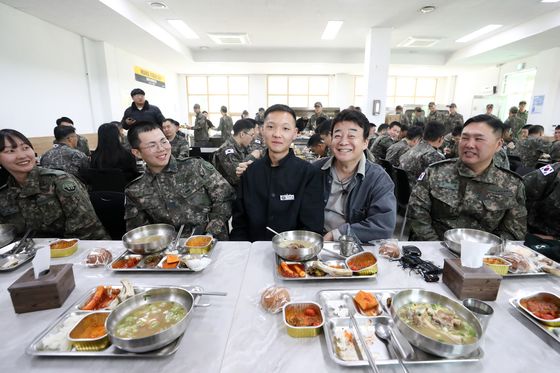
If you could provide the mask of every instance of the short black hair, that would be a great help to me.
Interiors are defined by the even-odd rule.
[[[290,114],[293,118],[295,124],[296,119],[296,115],[294,110],[288,106],[283,104],[275,104],[269,107],[268,107],[264,114],[265,121],[266,119],[270,113],[277,112],[285,112]],[[243,112],[246,113],[246,111]]]
[[[376,128],[377,127],[376,124],[370,122],[370,127],[372,128]]]
[[[409,130],[409,126],[406,125],[406,124],[402,124],[400,125],[401,131],[402,132],[407,132]]]
[[[377,132],[380,133],[380,132],[389,128],[389,125],[385,123],[381,123],[377,129]]]
[[[527,129],[527,130],[531,128],[533,126],[531,124],[527,124],[523,126],[522,129]]]
[[[247,119],[239,119],[233,126],[234,136],[238,134],[243,131],[247,131],[255,128],[255,121],[254,121]]]
[[[364,140],[367,140],[369,136],[369,130],[370,128],[369,121],[365,115],[361,112],[356,110],[349,109],[345,109],[336,115],[332,122],[331,131],[331,135],[333,134],[336,124],[345,121],[353,122],[363,129],[363,136]]]
[[[397,126],[402,129],[401,124],[401,123],[397,121],[394,121],[390,123],[388,127],[389,129],[395,127],[393,126]]]
[[[28,138],[20,132],[16,130],[12,129],[2,129],[0,132],[0,152],[4,151],[6,142],[12,147],[17,147],[16,141],[19,140],[33,149],[33,146]]]
[[[445,127],[441,122],[435,121],[431,121],[427,123],[423,133],[423,139],[427,141],[435,141],[445,135]]]
[[[513,106],[509,109],[509,113],[513,114],[517,114],[518,112],[518,107],[514,106]]]
[[[166,121],[170,122],[176,126],[179,127],[180,125],[181,124],[177,121],[171,118],[167,118],[162,122],[166,122]]]
[[[307,143],[307,147],[310,148],[319,144],[322,143],[322,140],[319,133],[314,133],[309,139]]]
[[[265,109],[261,107],[257,110],[260,112],[260,111],[264,111]]]
[[[396,110],[403,110],[403,107],[401,105],[397,105],[396,108]]]
[[[329,119],[324,121],[320,124],[317,127],[316,132],[320,135],[328,136],[331,132],[332,122],[333,121]]]
[[[134,96],[139,94],[141,95],[145,95],[145,93],[142,89],[138,88],[136,88],[132,90],[130,94],[132,98],[133,96],[134,98]]]
[[[417,112],[422,112],[423,111],[421,107],[417,106],[418,107],[415,107],[414,111]]]
[[[452,130],[451,134],[453,137],[458,136],[460,136],[462,131],[463,127],[462,125],[456,125]]]
[[[560,125],[557,125],[555,128],[555,130],[560,130]]]
[[[315,124],[316,124],[317,127],[319,125],[326,120],[328,119],[324,117],[318,117],[316,120]]]
[[[503,135],[504,127],[503,122],[499,119],[493,116],[484,114],[480,114],[470,118],[464,123],[463,128],[467,127],[469,124],[474,123],[484,122],[488,125],[493,129],[493,133],[500,137]]]
[[[57,126],[55,127],[54,128],[54,136],[57,142],[63,140],[72,134],[75,134],[75,128],[71,126]]]
[[[74,125],[74,123],[70,118],[66,117],[61,117],[56,120],[56,125],[59,126],[64,122],[69,123],[73,125]]]
[[[220,112],[227,113],[228,110],[226,106],[221,106],[220,111]]]
[[[409,128],[407,132],[406,137],[409,140],[413,140],[417,138],[421,138],[423,135],[423,128],[422,128],[418,126],[413,126]]]
[[[145,121],[137,122],[128,130],[127,137],[129,143],[131,148],[138,149],[140,144],[139,135],[141,133],[149,132],[153,130],[157,129],[161,130],[161,127],[157,123]]]
[[[534,134],[539,134],[542,132],[544,132],[544,127],[540,125],[533,125],[529,128],[528,133],[529,135]]]

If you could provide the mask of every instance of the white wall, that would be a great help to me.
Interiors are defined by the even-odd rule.
[[[473,106],[473,97],[476,95],[488,95],[488,102],[494,102],[491,95],[493,86],[498,86],[499,76],[499,69],[496,67],[486,67],[462,72],[457,75],[455,80],[454,101],[457,105],[458,112],[462,114],[465,120],[476,114],[480,114],[485,112],[485,107],[479,107],[480,105]],[[494,114],[498,114],[498,107],[494,107]]]

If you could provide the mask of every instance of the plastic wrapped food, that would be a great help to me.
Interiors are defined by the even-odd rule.
[[[280,312],[283,306],[290,301],[290,297],[289,293],[287,289],[282,287],[276,287],[272,286],[264,290],[261,295],[261,304],[263,308],[267,311],[271,313],[276,313]]]
[[[510,272],[515,273],[525,273],[531,271],[531,265],[529,261],[523,255],[516,253],[512,252],[508,252],[501,255],[501,257],[511,263]]]
[[[92,250],[87,256],[86,259],[86,264],[93,267],[96,266],[104,266],[112,261],[112,256],[111,252],[106,249],[100,248]]]
[[[386,240],[381,242],[381,245],[379,249],[379,255],[380,255],[386,258],[393,259],[399,258],[401,254],[398,244],[398,241],[394,239],[390,239],[392,240]]]

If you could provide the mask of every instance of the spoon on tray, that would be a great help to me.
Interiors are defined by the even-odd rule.
[[[398,347],[395,350],[398,361],[404,372],[410,373],[409,371],[403,362],[401,358],[401,354],[404,354],[403,350],[393,332],[389,326],[378,322],[375,326],[375,333],[379,338],[387,341],[393,345]]]

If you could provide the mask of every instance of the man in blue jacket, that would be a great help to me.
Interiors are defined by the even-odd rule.
[[[378,239],[390,238],[394,231],[396,220],[396,200],[394,194],[394,184],[382,167],[367,160],[364,152],[367,148],[370,123],[367,118],[361,112],[346,109],[339,113],[333,120],[331,130],[332,141],[331,148],[333,156],[316,161],[313,165],[320,168],[323,174],[324,194],[324,222],[325,240],[336,240],[342,235],[347,234],[349,227],[363,243]]]

